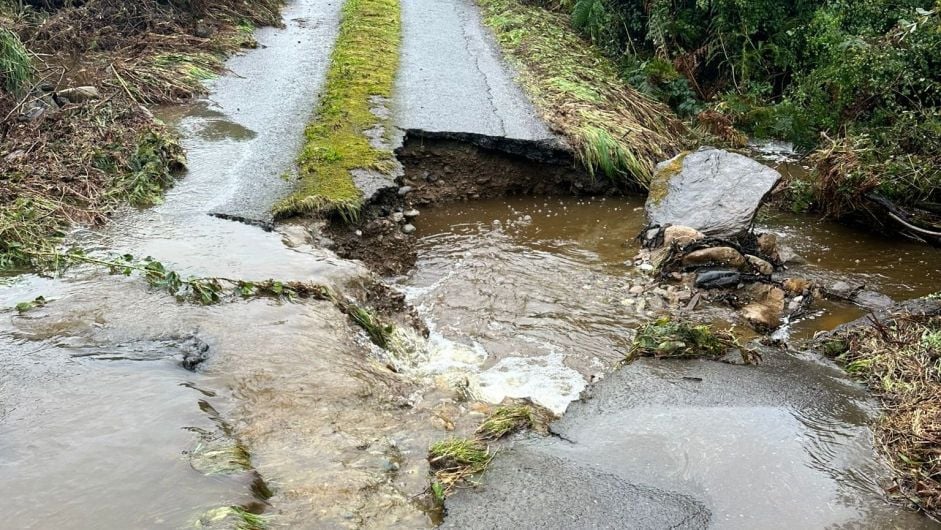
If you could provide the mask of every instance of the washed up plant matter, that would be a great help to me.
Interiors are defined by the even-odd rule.
[[[548,423],[556,417],[545,408],[529,403],[520,403],[500,406],[477,428],[476,433],[480,438],[487,440],[496,440],[522,430],[537,430],[543,432],[547,430]]]
[[[450,438],[434,443],[429,449],[428,459],[435,474],[435,482],[438,486],[442,498],[450,493],[462,483],[471,477],[484,471],[494,456],[488,446],[480,440],[464,438]]]
[[[281,0],[192,2],[187,0],[160,2],[125,2],[118,0],[86,0],[82,2],[0,2],[0,234],[0,270],[35,268],[32,256],[53,251],[64,231],[72,224],[96,225],[107,221],[109,215],[122,205],[148,206],[156,203],[183,169],[184,156],[177,139],[140,104],[167,103],[206,93],[205,80],[222,71],[224,58],[241,47],[254,45],[253,24],[278,24]],[[59,95],[67,89],[88,85],[95,96],[76,103]]]
[[[627,355],[627,363],[641,356],[649,356],[659,358],[720,358],[733,351],[739,352],[745,364],[754,364],[762,359],[757,352],[741,344],[738,338],[732,330],[714,330],[711,326],[671,320],[667,317],[663,317],[653,322],[649,323],[639,330],[633,339],[631,348]]]
[[[889,492],[911,503],[935,518],[941,517],[941,316],[902,315],[884,320],[871,318],[871,324],[840,333],[826,341],[824,350],[852,375],[864,381],[881,400],[883,411],[875,426],[876,439],[881,450],[896,472],[898,485]]]

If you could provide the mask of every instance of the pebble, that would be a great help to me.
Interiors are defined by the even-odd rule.
[[[637,267],[641,270],[646,272],[653,271],[655,267],[652,264],[648,263],[642,263]]]
[[[416,227],[414,225],[410,224],[405,224],[402,228],[402,232],[406,234],[410,234],[416,231]]]
[[[411,192],[414,188],[411,186],[403,186],[399,188],[398,193],[399,196],[404,196]]]
[[[632,294],[641,294],[645,291],[643,287],[639,285],[635,285],[628,290]]]
[[[402,212],[394,212],[391,217],[392,221],[396,223],[400,223],[404,220],[405,216]]]
[[[414,218],[419,216],[420,214],[419,210],[415,209],[409,209],[404,212],[404,217],[409,219]]]

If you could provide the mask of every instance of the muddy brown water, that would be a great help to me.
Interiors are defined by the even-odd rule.
[[[858,386],[814,355],[768,351],[769,365],[758,374],[740,366],[735,386],[748,388],[748,392],[731,392],[720,385],[697,390],[695,380],[729,378],[728,367],[651,361],[621,369],[613,386],[632,389],[604,410],[604,396],[578,406],[556,428],[570,443],[535,442],[537,458],[562,458],[612,471],[626,480],[703,499],[712,514],[711,523],[715,528],[802,527],[935,528],[935,523],[887,503],[881,492],[889,473],[876,456],[868,426],[876,411]],[[462,373],[473,396],[495,402],[505,397],[528,397],[560,413],[593,381],[606,375],[628,346],[632,328],[670,309],[640,305],[629,289],[647,280],[629,261],[639,249],[633,238],[643,228],[642,199],[510,198],[454,204],[423,211],[416,222],[420,239],[415,270],[398,281],[427,320],[434,340],[461,354],[437,356],[425,369],[455,378]],[[785,215],[766,219],[761,223],[809,261],[788,272],[822,279],[852,279],[901,299],[937,291],[939,250],[885,239],[804,217]],[[811,315],[793,326],[788,336],[796,341],[860,316],[861,309],[823,301]],[[513,483],[491,487],[504,493],[483,493],[483,502],[461,499],[459,525],[475,526],[473,513],[525,486]],[[533,493],[510,503],[516,506],[535,501],[534,514],[543,508],[539,502],[564,503],[541,495],[538,483],[526,485]],[[676,393],[677,380],[702,394]],[[546,480],[565,480],[564,474],[545,469]],[[513,480],[497,471],[492,480]]]
[[[647,277],[625,263],[637,252],[632,239],[644,223],[639,199],[521,198],[456,204],[423,211],[416,223],[420,237],[418,266],[407,276],[395,280],[427,319],[433,334],[392,372],[388,360],[332,304],[321,302],[239,301],[208,307],[180,303],[139,281],[81,267],[56,280],[27,275],[0,280],[0,506],[9,528],[191,528],[208,510],[239,505],[264,514],[272,527],[431,527],[433,520],[418,501],[428,484],[428,444],[480,422],[487,406],[508,397],[529,397],[561,413],[592,381],[606,375],[622,356],[634,328],[668,307],[635,295],[630,288],[646,285]],[[316,88],[341,3],[301,0],[288,6],[286,28],[265,30],[258,36],[264,47],[229,62],[237,75],[221,79],[206,102],[161,113],[182,133],[190,164],[189,173],[155,209],[125,212],[104,230],[79,230],[70,237],[92,252],[149,255],[185,274],[312,281],[353,293],[369,272],[312,243],[302,226],[282,226],[273,232],[211,215],[233,213],[264,223],[271,202],[290,188],[285,179],[316,96]],[[818,274],[853,275],[899,299],[937,289],[938,251],[848,233],[832,224],[824,231],[804,218],[777,218],[766,222],[808,258]],[[833,485],[832,466],[812,467],[823,453],[812,447],[831,428],[851,431],[853,441],[868,435],[859,417],[828,416],[806,423],[787,411],[753,410],[740,415],[737,437],[723,439],[721,448],[752,438],[740,461],[777,463],[792,487],[818,493]],[[651,447],[682,435],[695,447],[711,447],[709,424],[731,422],[732,412],[639,410],[631,431],[599,434],[647,439]],[[195,457],[209,439],[240,443],[251,456],[250,468],[212,472]],[[836,304],[793,328],[826,329],[849,317],[850,309]],[[895,519],[869,484],[866,494],[848,493],[886,522],[925,523],[920,519]],[[727,455],[713,466],[690,471],[701,476],[720,469],[730,483],[749,472]],[[870,469],[875,461],[869,446],[837,453],[854,469]],[[209,358],[195,373],[180,368],[180,359],[204,344]],[[683,489],[686,474],[672,472],[659,478],[664,488]],[[40,295],[50,303],[21,315],[12,307]],[[789,445],[773,460],[766,454],[797,435],[810,443]],[[653,378],[668,382],[676,375],[652,370]],[[838,408],[851,399],[835,392],[831,398]],[[668,470],[675,459],[668,453],[659,456]],[[736,495],[717,485],[712,495]],[[689,428],[679,433],[671,428],[678,421]]]

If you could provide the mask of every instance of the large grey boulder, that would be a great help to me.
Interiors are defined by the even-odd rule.
[[[650,188],[650,193],[645,207],[649,223],[653,225],[680,225],[693,228],[708,236],[731,238],[741,234],[750,228],[757,210],[766,196],[782,177],[778,172],[743,155],[709,147],[705,147],[693,152],[683,153],[670,160],[658,164]]]

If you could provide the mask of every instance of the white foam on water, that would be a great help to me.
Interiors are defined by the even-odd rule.
[[[564,413],[569,403],[577,399],[587,383],[580,373],[564,364],[564,354],[557,352],[537,357],[506,357],[478,375],[476,384],[471,383],[474,394],[481,399],[493,403],[501,402],[506,398],[528,398],[558,414]]]

